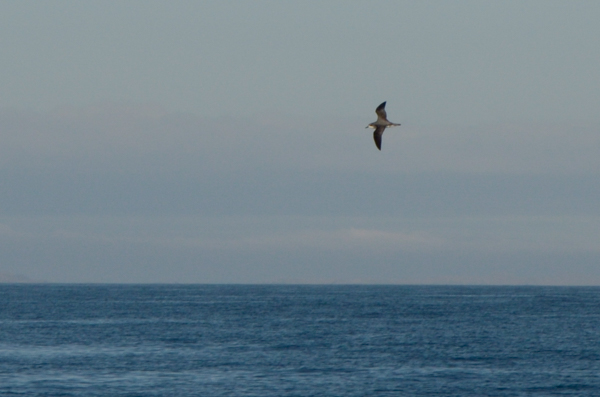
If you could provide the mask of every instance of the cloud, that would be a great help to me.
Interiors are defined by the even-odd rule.
[[[597,199],[600,192],[598,138],[594,126],[497,125],[466,128],[406,125],[385,132],[383,152],[376,150],[366,123],[373,120],[301,119],[281,114],[238,118],[201,118],[188,114],[173,114],[154,106],[107,105],[98,107],[61,109],[52,113],[0,112],[0,176],[4,183],[0,196],[0,271],[53,281],[110,282],[271,282],[285,280],[403,282],[538,282],[548,274],[549,283],[565,279],[578,284],[597,274],[589,265],[597,262],[600,215]],[[571,278],[563,269],[566,265],[575,267]],[[554,266],[550,275],[544,263]]]
[[[314,218],[309,221],[287,217],[240,219],[169,217],[61,217],[6,218],[2,221],[18,234],[0,237],[2,260],[0,272],[24,274],[32,279],[59,282],[182,282],[186,283],[277,282],[379,283],[590,284],[600,282],[600,274],[597,265],[600,252],[596,243],[600,237],[599,218],[471,218],[406,220],[385,218]]]
[[[426,218],[409,220],[402,217],[239,217],[59,216],[4,217],[1,222],[10,233],[0,234],[1,272],[25,275],[32,279],[59,282],[183,282],[187,283],[276,282],[474,283],[587,284],[600,282],[600,273],[597,265],[600,254],[597,242],[600,237],[600,219],[587,217],[541,217]]]
[[[429,235],[424,232],[413,232],[405,233],[371,229],[349,228],[330,231],[326,230],[302,230],[284,234],[279,233],[274,235],[250,235],[240,238],[229,239],[199,240],[186,240],[190,243],[213,249],[272,249],[279,250],[316,249],[332,251],[345,250],[397,250],[401,249],[416,250],[438,248],[441,244],[440,239]]]
[[[254,169],[336,170],[406,174],[441,172],[448,173],[559,174],[596,173],[600,167],[600,136],[597,125],[575,125],[517,124],[481,125],[468,127],[446,126],[416,126],[407,121],[401,127],[385,131],[383,152],[375,151],[370,131],[363,128],[370,120],[303,119],[284,115],[260,115],[242,118],[201,118],[188,114],[173,114],[153,105],[124,105],[106,104],[101,106],[56,109],[53,113],[0,112],[1,162],[2,167],[71,168],[71,172],[90,169],[124,173],[156,172],[161,169],[208,173],[232,173]]]
[[[191,217],[157,217],[56,216],[52,217],[21,217],[5,218],[0,235],[5,242],[57,241],[76,244],[114,244],[145,245],[175,249],[250,251],[291,251],[305,250],[381,252],[408,251],[414,252],[451,250],[494,253],[520,251],[541,252],[600,252],[597,242],[600,237],[600,217],[556,216],[552,217],[526,216],[424,218],[408,220],[403,218],[315,217],[308,221],[302,221],[303,217],[276,216],[251,218]]]
[[[201,118],[188,114],[169,113],[155,105],[109,105],[58,109],[52,113],[0,112],[0,174],[5,184],[0,196],[0,213],[141,214],[190,214],[335,215],[450,216],[460,214],[492,215],[507,214],[577,214],[597,212],[598,172],[600,168],[600,136],[592,126],[554,126],[530,125],[458,127],[416,127],[408,125],[386,131],[382,153],[375,149],[370,133],[359,120],[305,119],[279,114],[239,118]]]
[[[476,126],[438,126],[423,128],[408,129],[406,136],[401,138],[403,147],[409,146],[417,150],[405,154],[409,160],[407,166],[410,172],[453,172],[458,173],[531,175],[536,174],[561,174],[596,173],[600,164],[600,136],[597,132],[599,126],[575,124],[550,125],[542,123],[505,123],[496,125],[484,124]]]

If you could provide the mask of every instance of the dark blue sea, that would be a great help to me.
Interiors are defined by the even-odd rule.
[[[600,288],[420,286],[160,285],[32,285],[0,284],[0,396],[556,396],[600,396]]]

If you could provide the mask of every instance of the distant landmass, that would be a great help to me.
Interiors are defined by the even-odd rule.
[[[0,272],[0,283],[28,283],[39,282],[21,274],[10,273],[6,272]]]

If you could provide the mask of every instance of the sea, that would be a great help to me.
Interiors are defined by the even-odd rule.
[[[0,396],[600,396],[600,288],[586,287],[428,286],[354,285],[108,285],[0,284]]]

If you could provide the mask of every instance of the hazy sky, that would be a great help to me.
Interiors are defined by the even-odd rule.
[[[0,1],[0,270],[0,279],[60,282],[305,283],[600,284],[600,1],[299,1],[158,1],[19,1]],[[365,126],[376,119],[374,108],[385,100],[390,120],[403,126],[385,131],[381,153]]]

